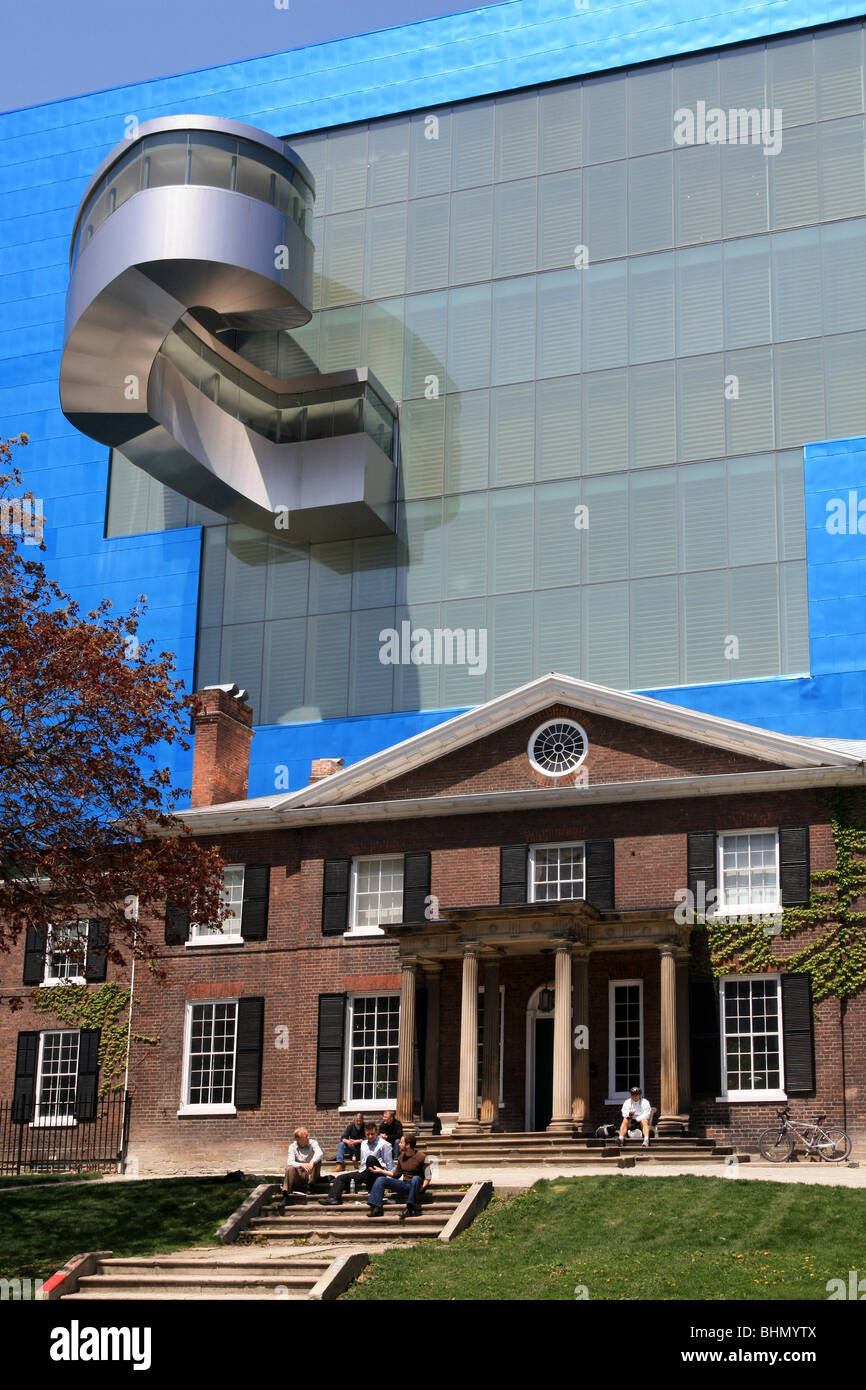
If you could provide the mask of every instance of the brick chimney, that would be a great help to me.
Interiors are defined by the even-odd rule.
[[[311,774],[308,780],[309,784],[313,784],[339,771],[344,765],[345,760],[341,758],[322,758],[312,760],[311,769]]]
[[[191,807],[205,806],[247,799],[250,747],[252,736],[252,708],[246,701],[247,691],[232,683],[206,687],[197,693],[200,709],[194,720],[194,752]]]

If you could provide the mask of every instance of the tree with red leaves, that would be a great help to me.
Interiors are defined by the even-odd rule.
[[[183,789],[174,787],[164,762],[167,746],[189,747],[183,736],[196,700],[184,694],[170,653],[153,654],[152,642],[140,642],[137,633],[145,602],[140,598],[128,616],[111,616],[107,599],[85,616],[51,579],[28,546],[44,547],[31,493],[21,493],[22,474],[11,465],[13,447],[28,443],[26,434],[0,445],[0,808],[0,950],[8,950],[26,927],[46,934],[50,926],[86,919],[100,919],[108,957],[119,963],[133,949],[140,958],[153,957],[150,923],[162,922],[167,899],[196,921],[218,923],[228,915],[221,899],[221,856],[195,842],[172,812]]]

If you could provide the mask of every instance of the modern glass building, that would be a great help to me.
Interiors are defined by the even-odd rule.
[[[234,680],[248,688],[257,723],[251,795],[305,783],[311,756],[359,757],[552,669],[790,733],[861,738],[866,704],[866,144],[864,140],[864,25],[850,4],[656,5],[517,2],[0,117],[5,195],[2,432],[29,432],[28,482],[44,501],[51,572],[82,603],[108,593],[120,607],[147,592],[149,633],[174,651],[189,686]],[[197,197],[187,248],[166,252],[159,292],[170,294],[147,366],[147,428],[92,426],[85,408],[58,407],[61,348],[92,358],[107,319],[88,319],[82,280],[110,258],[111,229],[169,216],[158,200],[181,190]],[[278,306],[253,311],[179,283],[171,267],[226,225],[237,193],[259,207],[263,239],[273,245],[265,213],[296,229]],[[311,503],[278,492],[290,457],[320,491]],[[340,459],[365,479],[350,504],[326,495]],[[269,487],[267,507],[239,482],[251,450]],[[122,331],[139,334],[131,289],[111,301]],[[179,384],[191,412],[204,396],[210,433],[185,426]],[[102,166],[132,113],[144,130]],[[168,435],[197,460],[181,467]],[[435,634],[454,635],[437,662]],[[73,247],[65,340],[62,324]]]

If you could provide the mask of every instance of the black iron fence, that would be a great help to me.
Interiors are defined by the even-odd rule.
[[[39,1106],[32,1121],[18,1122],[13,1117],[12,1102],[0,1102],[0,1176],[30,1172],[83,1171],[118,1171],[125,1158],[129,1121],[130,1097],[126,1091],[118,1091],[97,1099],[94,1118],[76,1121],[67,1108]]]

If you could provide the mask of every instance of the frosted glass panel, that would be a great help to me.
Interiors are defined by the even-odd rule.
[[[629,252],[633,254],[670,247],[673,243],[673,156],[667,152],[643,157],[629,162]]]
[[[356,540],[354,544],[352,606],[356,609],[367,609],[385,606],[393,606],[395,599],[397,544],[396,538],[392,536],[377,536]]]
[[[862,36],[860,25],[843,27],[816,35],[814,53],[817,96],[817,115],[819,120],[826,121],[863,111],[863,77]]]
[[[813,41],[809,35],[770,44],[767,50],[768,75],[771,106],[782,109],[784,128],[816,120]]]
[[[778,517],[778,553],[781,560],[798,560],[805,557],[805,532],[804,467],[802,451],[798,450],[778,454],[777,459],[778,493],[777,511]]]
[[[730,574],[731,631],[739,640],[739,656],[735,664],[737,679],[743,679],[764,674],[778,674],[781,666],[778,581],[776,568],[772,566],[760,566],[751,568],[731,569]]]
[[[407,252],[407,290],[414,291],[432,289],[447,284],[449,275],[449,230],[450,200],[447,195],[413,201],[409,204]]]
[[[311,546],[310,555],[310,575],[309,608],[312,613],[330,612],[350,608],[351,601],[353,552],[351,539]]]
[[[401,664],[393,666],[395,710],[437,709],[441,706],[439,677],[442,667],[433,663],[413,664]],[[410,635],[409,650],[410,656],[412,647],[411,638],[413,633],[427,632],[432,634],[441,624],[440,604],[414,606],[404,609],[397,608],[395,627],[400,637],[402,646],[403,623],[408,621]]]
[[[532,588],[533,562],[533,488],[512,488],[490,492],[488,548],[488,592],[498,592],[528,590]]]
[[[636,467],[676,463],[676,374],[674,361],[635,366],[629,374],[630,417],[629,426],[631,466]]]
[[[671,148],[673,140],[673,68],[668,65],[654,65],[630,73],[628,78],[629,132],[629,153],[634,156]]]
[[[367,218],[366,266],[364,291],[367,298],[379,298],[403,292],[405,282],[406,240],[406,209],[404,205],[369,210]]]
[[[395,400],[399,400],[402,394],[403,322],[403,301],[399,299],[379,301],[364,306],[362,320],[364,349],[363,353],[364,361]]]
[[[629,597],[630,668],[629,683],[632,688],[651,688],[677,684],[679,676],[679,645],[677,611],[677,577],[672,575],[668,577],[641,580],[631,583]]]
[[[866,392],[863,387],[866,380],[866,332],[825,339],[825,368],[827,375],[827,431],[830,438],[846,437],[866,433]]]
[[[583,472],[588,474],[628,468],[628,373],[624,370],[590,374],[583,378]]]
[[[628,478],[624,475],[584,479],[582,484],[581,501],[588,509],[588,528],[579,533],[583,551],[582,581],[588,584],[628,577]]]
[[[769,223],[769,169],[770,157],[765,154],[763,144],[729,144],[721,147],[721,160],[723,187],[723,226],[725,236],[739,236],[767,230]]]
[[[630,358],[632,362],[656,361],[674,356],[674,257],[672,253],[637,258],[629,264],[630,348]]]
[[[582,161],[582,127],[583,89],[581,83],[574,82],[546,88],[539,93],[540,172],[547,173],[580,167]]]
[[[627,254],[628,225],[627,212],[627,163],[621,162],[592,167],[584,169],[583,196],[583,242],[588,246],[590,263]]]
[[[581,183],[581,171],[575,170],[543,177],[538,180],[538,268],[545,269],[569,265],[573,266],[578,247],[582,244]]]
[[[404,397],[422,396],[429,383],[428,378],[433,376],[440,394],[445,390],[446,326],[447,295],[443,292],[432,294],[407,297],[405,306],[406,320],[404,336]]]
[[[536,179],[518,181],[498,186],[495,192],[494,233],[494,276],[514,275],[534,271],[536,266],[537,220],[536,195]]]
[[[624,261],[613,264],[591,264],[581,272],[584,293],[583,304],[583,370],[588,371],[625,364],[628,359],[628,264]]]
[[[448,390],[469,390],[488,386],[490,379],[490,355],[491,285],[472,286],[451,291],[449,295],[448,340]]]
[[[490,673],[488,696],[492,698],[504,694],[529,681],[533,676],[532,593],[497,596],[488,600],[488,638]]]
[[[366,128],[329,133],[328,141],[328,161],[324,212],[331,213],[340,213],[349,209],[363,207],[366,200],[368,157],[368,134]]]
[[[446,109],[440,109],[433,112],[417,114],[411,118],[410,133],[410,198],[446,192],[450,188],[452,114]]]
[[[724,570],[682,575],[680,581],[680,628],[682,653],[682,679],[687,683],[704,683],[736,679],[738,675],[738,662],[725,658],[726,640],[731,634],[728,610],[728,588]],[[732,652],[736,649],[729,643],[727,649]]]
[[[580,675],[580,589],[575,587],[544,591],[535,595],[533,627],[534,647],[533,672],[539,674],[554,671],[574,676]]]
[[[452,196],[451,213],[451,284],[490,279],[492,263],[493,191],[489,188],[458,193]]]
[[[720,568],[727,563],[726,492],[725,463],[712,461],[680,468],[678,480],[680,536],[680,556],[683,569],[690,570]]]
[[[824,331],[829,334],[859,329],[866,319],[866,221],[860,220],[821,227],[824,322]]]
[[[703,458],[725,454],[725,434],[724,363],[720,354],[701,358],[681,360],[678,364],[679,457],[684,460]]]
[[[534,476],[534,441],[535,435],[534,384],[530,382],[496,389],[491,392],[491,465],[490,478],[491,486],[505,485],[531,481]]]
[[[699,146],[679,148],[675,163],[676,189],[676,237],[678,245],[717,239],[721,234],[721,165],[719,146]]]
[[[446,598],[454,599],[484,593],[487,573],[487,494],[468,494],[446,499],[444,504],[445,536],[443,559],[443,591]]]
[[[810,669],[809,639],[808,626],[807,577],[805,563],[794,563],[780,566],[780,610],[782,670],[789,673],[801,672],[806,674]]]
[[[401,445],[403,495],[408,498],[439,495],[443,492],[444,472],[445,400],[441,399],[407,401],[403,406]]]
[[[304,699],[311,718],[344,718],[348,711],[348,672],[350,652],[350,613],[334,613],[309,619],[307,630],[305,689]]]
[[[777,447],[788,447],[826,438],[823,355],[821,341],[813,341],[776,344],[774,351],[775,373],[776,437]]]
[[[365,233],[365,212],[352,212],[328,219],[325,236],[324,269],[322,292],[322,302],[324,306],[344,304],[362,297],[363,291]]]
[[[691,248],[677,252],[677,350],[680,355],[687,356],[720,350],[723,344],[723,312],[721,248],[717,246]]]
[[[677,526],[676,469],[670,468],[652,472],[638,471],[631,476],[628,511],[629,531],[630,574],[632,578],[671,573],[677,571]]]
[[[540,589],[563,585],[575,585],[580,579],[580,548],[587,533],[575,529],[575,507],[580,504],[579,486],[577,481],[538,485],[535,492],[535,586]]]
[[[242,526],[232,527],[226,554],[224,620],[227,624],[251,621],[261,618],[264,608],[269,540],[263,535],[258,534]]]
[[[252,706],[254,723],[262,723],[262,670],[264,622],[234,624],[224,627],[222,636],[220,670],[220,683],[236,682],[248,690],[248,703]]]
[[[358,362],[362,338],[362,309],[360,305],[350,308],[337,309],[321,314],[321,353],[322,369],[327,372],[349,370]]]
[[[455,649],[455,660],[453,664],[444,663],[440,669],[440,697],[446,707],[462,706],[482,703],[489,695],[491,648],[489,625],[487,619],[487,602],[483,599],[472,599],[459,602],[442,603],[442,625],[444,629],[462,630],[466,644],[466,662],[460,665],[457,659],[461,654],[459,647]],[[486,663],[480,659],[484,654],[482,639],[487,641]],[[482,631],[487,637],[481,638]]]
[[[487,487],[488,479],[489,423],[489,393],[485,391],[450,395],[446,401],[446,491],[451,492]]]
[[[453,151],[452,174],[452,186],[456,189],[475,187],[491,183],[493,176],[494,103],[490,101],[473,103],[455,108],[453,115],[452,147]]]
[[[439,599],[441,591],[442,517],[443,502],[437,498],[418,502],[410,502],[398,508],[398,532],[403,558],[397,577],[397,601],[415,604]]]
[[[820,176],[821,216],[825,219],[852,216],[862,216],[866,210],[866,187],[864,183],[864,123],[863,116],[835,122],[820,129]]]
[[[572,476],[580,473],[581,437],[581,384],[578,376],[538,382],[536,386],[536,475],[538,479]]]
[[[723,249],[726,317],[726,345],[729,349],[770,342],[771,336],[770,253],[769,238],[760,237],[726,243]]]
[[[559,376],[580,371],[581,272],[573,269],[539,276],[536,283],[538,296],[536,373],[538,377]]]
[[[378,121],[371,124],[369,135],[368,191],[367,198],[368,204],[382,204],[404,201],[408,196],[409,154],[409,126],[405,120],[397,119],[392,121]]]
[[[352,615],[350,645],[348,711],[350,715],[373,714],[391,707],[395,666],[380,662],[379,655],[384,646],[379,634],[395,626],[395,613],[392,607],[357,612]]]
[[[814,127],[785,131],[782,148],[771,160],[770,174],[773,203],[773,225],[778,228],[818,221],[819,210],[816,135]]]
[[[281,543],[272,543],[269,554],[265,615],[267,619],[303,617],[307,610],[309,567],[309,548],[285,546]]]
[[[535,354],[535,304],[536,292],[534,276],[495,283],[493,289],[493,383],[498,385],[510,382],[531,380],[534,376]]]
[[[626,145],[626,74],[588,79],[584,84],[584,163],[591,164],[624,158],[627,152]]]
[[[581,674],[586,680],[622,689],[629,687],[628,658],[628,584],[620,583],[608,585],[589,585],[584,588],[582,594],[581,647]]]
[[[777,529],[775,459],[771,455],[747,457],[728,461],[728,529],[729,563],[733,565],[755,564],[776,559]]]
[[[538,167],[538,96],[534,93],[511,96],[501,96],[497,98],[495,109],[495,139],[494,172],[496,180],[512,180],[535,175]]]
[[[265,623],[263,670],[262,723],[269,724],[285,722],[304,704],[304,667],[306,632],[305,620],[299,617]]]
[[[776,339],[788,339],[816,336],[822,332],[821,266],[818,227],[779,233],[773,237],[773,271],[774,331]]]

